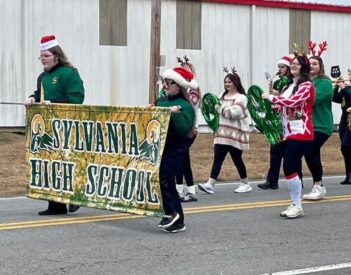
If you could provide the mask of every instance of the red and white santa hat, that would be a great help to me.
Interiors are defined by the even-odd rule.
[[[290,67],[290,64],[293,60],[293,58],[287,55],[283,56],[278,62],[278,66],[280,64],[286,65],[284,66]]]
[[[165,79],[170,79],[174,81],[180,86],[183,88],[187,89],[189,88],[193,89],[197,89],[198,88],[198,84],[194,79],[194,75],[192,72],[181,67],[176,67],[172,69],[168,69],[161,75]]]
[[[40,43],[40,51],[48,50],[49,49],[59,45],[58,41],[56,40],[54,35],[47,35],[42,37]]]

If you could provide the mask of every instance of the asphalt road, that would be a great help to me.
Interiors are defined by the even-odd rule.
[[[236,184],[224,184],[216,186],[214,196],[198,192],[199,202],[184,203],[187,231],[175,234],[165,233],[157,227],[159,219],[93,209],[83,208],[73,214],[50,217],[37,216],[38,211],[45,209],[47,202],[24,198],[0,198],[0,274],[238,274],[242,275],[249,274],[324,274],[351,274],[351,186],[343,186],[339,184],[343,177],[331,177],[324,180],[328,193],[326,199],[320,202],[304,203],[305,216],[294,220],[283,219],[278,214],[290,203],[286,182],[281,180],[279,189],[268,191],[257,189],[257,182],[251,183],[254,188],[249,194],[237,194],[233,192]],[[311,190],[311,180],[305,179],[305,193]]]

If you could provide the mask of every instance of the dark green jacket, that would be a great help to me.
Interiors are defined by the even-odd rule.
[[[171,156],[177,155],[184,152],[189,148],[188,135],[193,126],[195,117],[195,112],[192,103],[188,102],[180,93],[174,96],[168,96],[162,97],[157,99],[155,105],[161,107],[168,107],[180,105],[182,110],[178,113],[172,113],[169,125],[166,142],[164,150],[164,154]]]
[[[333,131],[333,119],[332,108],[333,90],[332,83],[330,79],[325,77],[317,77],[311,80],[315,88],[315,100],[313,106],[313,112],[312,116],[314,128],[314,131],[321,132],[326,134],[331,135]]]
[[[49,70],[44,72],[40,74],[37,80],[37,89],[32,96],[34,97],[36,102],[40,102],[41,88],[42,84],[44,91],[44,99],[53,103],[68,103],[79,104],[83,103],[84,99],[84,89],[83,82],[81,79],[77,70],[69,67],[58,64]]]

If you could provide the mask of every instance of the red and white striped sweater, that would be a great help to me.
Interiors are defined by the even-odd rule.
[[[277,110],[281,114],[282,132],[282,140],[290,139],[297,140],[313,140],[314,136],[314,131],[312,119],[312,107],[314,102],[315,96],[315,90],[313,84],[309,81],[300,84],[295,94],[291,95],[286,98],[284,94],[277,96],[270,95],[268,99],[274,104],[273,108]]]

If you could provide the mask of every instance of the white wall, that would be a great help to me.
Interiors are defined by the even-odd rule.
[[[99,0],[11,0],[0,0],[0,65],[0,101],[21,102],[35,90],[37,76],[42,72],[42,66],[36,58],[39,54],[39,41],[42,36],[48,34],[55,34],[69,58],[78,69],[85,84],[86,94],[85,104],[96,105],[148,105],[151,5],[151,0],[128,0],[128,47],[99,46]],[[267,83],[263,73],[266,68],[274,75],[276,69],[276,61],[289,50],[289,11],[282,9],[236,5],[230,5],[202,2],[202,50],[188,50],[176,49],[176,0],[162,0],[161,37],[161,55],[166,55],[166,63],[161,72],[167,67],[177,66],[176,57],[187,55],[197,68],[197,77],[203,92],[221,93],[223,86],[223,66],[235,66],[241,76],[243,84],[246,89],[254,83],[266,89]],[[351,22],[351,14],[337,14],[325,12],[312,12],[311,21],[311,38],[317,41],[328,40],[329,50],[323,55],[328,75],[331,65],[338,64],[345,75],[351,59],[349,48],[351,38],[348,31]],[[0,105],[0,126],[24,126],[25,108],[21,106],[7,105]],[[334,122],[338,122],[340,114],[339,106],[335,106]]]
[[[36,78],[42,72],[42,67],[37,58],[39,54],[39,42],[42,35],[54,34],[71,62],[77,67],[85,86],[85,104],[96,105],[145,105],[148,101],[148,94],[150,42],[150,24],[151,2],[147,0],[128,0],[128,47],[99,46],[99,0],[62,0],[58,2],[53,0],[14,0],[10,1],[0,0],[0,35],[1,39],[0,44],[1,67],[0,72],[0,101],[11,102],[21,102],[36,89]],[[25,108],[21,106],[7,105],[0,105],[0,126],[24,126]]]
[[[351,51],[348,49],[351,44],[350,28],[351,24],[351,14],[336,14],[325,12],[312,12],[311,17],[311,39],[317,42],[328,41],[328,46],[327,51],[324,52],[321,57],[323,58],[326,74],[330,76],[330,70],[332,65],[339,65],[342,75],[347,79],[347,71],[351,66]],[[333,108],[334,124],[338,124],[341,116],[341,109],[340,104],[333,103]]]

